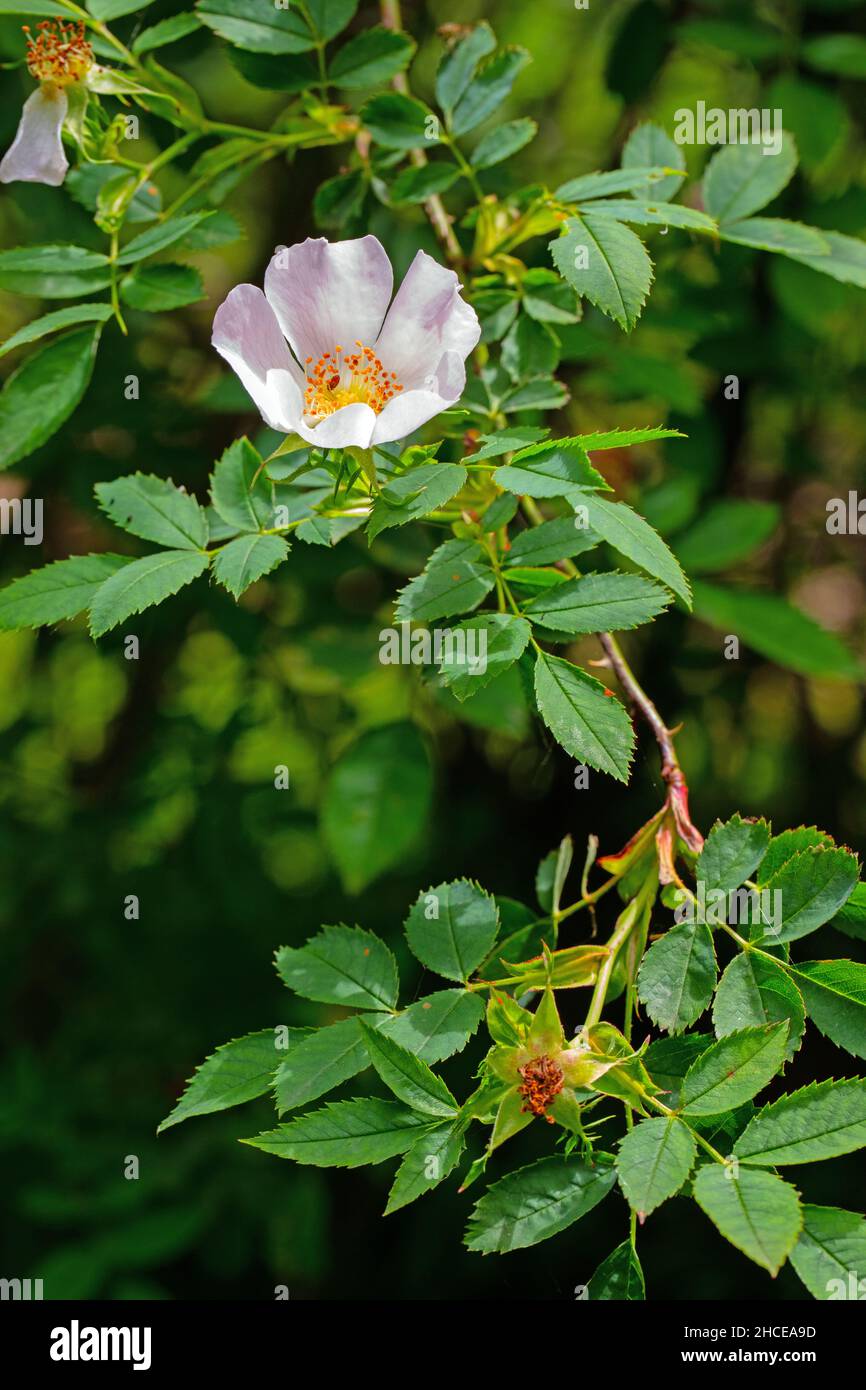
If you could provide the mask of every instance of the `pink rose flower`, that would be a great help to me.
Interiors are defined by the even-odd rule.
[[[388,255],[376,237],[368,236],[332,244],[320,237],[280,250],[266,269],[264,291],[248,283],[235,287],[217,311],[211,342],[237,374],[269,426],[323,448],[362,447],[401,439],[459,400],[465,386],[465,360],[478,341],[481,329],[475,312],[461,297],[458,275],[419,250],[391,304],[393,274]]]

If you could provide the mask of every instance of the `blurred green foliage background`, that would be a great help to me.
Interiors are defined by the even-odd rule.
[[[398,953],[410,994],[424,989],[400,942],[405,908],[428,882],[469,874],[494,891],[530,901],[536,863],[566,831],[614,851],[662,800],[656,750],[644,737],[629,790],[593,774],[589,792],[575,791],[568,761],[530,727],[518,684],[463,723],[414,668],[380,666],[377,641],[395,591],[430,546],[421,530],[370,553],[359,535],[332,551],[297,544],[280,578],[254,586],[239,607],[200,585],[94,647],[82,625],[0,636],[0,892],[4,1053],[0,1083],[0,1172],[4,1196],[2,1274],[44,1278],[48,1297],[269,1298],[278,1283],[300,1298],[568,1298],[626,1232],[626,1205],[618,1197],[542,1248],[483,1262],[459,1243],[469,1200],[450,1187],[382,1222],[390,1169],[329,1174],[279,1163],[233,1142],[272,1122],[268,1102],[153,1136],[193,1068],[218,1043],[259,1027],[324,1021],[337,1012],[289,998],[268,964],[276,945],[298,944],[324,921],[356,921],[382,934]],[[555,424],[559,432],[668,422],[689,436],[664,448],[615,454],[611,482],[676,543],[718,498],[764,499],[780,509],[773,537],[727,571],[725,582],[787,596],[862,654],[865,646],[863,537],[827,535],[825,502],[862,485],[866,431],[866,294],[785,260],[650,230],[657,285],[638,329],[628,338],[593,312],[564,334],[571,401]],[[674,3],[651,0],[540,1],[406,3],[403,24],[420,41],[412,85],[427,95],[441,48],[436,25],[487,17],[502,40],[526,44],[536,60],[518,82],[510,114],[535,116],[541,135],[516,161],[515,177],[549,183],[615,164],[630,128],[647,117],[672,130],[677,107],[779,106],[800,147],[801,171],[779,201],[785,217],[866,235],[865,9],[847,0]],[[319,181],[340,171],[339,152],[319,151],[264,168],[227,199],[246,232],[240,244],[197,257],[208,299],[173,315],[130,314],[131,335],[100,355],[93,387],[70,423],[4,483],[45,497],[46,538],[39,562],[119,544],[92,504],[93,482],[142,468],[203,492],[211,462],[237,434],[268,435],[208,345],[213,310],[235,282],[259,279],[273,247],[316,233],[310,204]],[[675,611],[628,643],[636,668],[678,735],[698,825],[735,810],[772,816],[777,828],[814,822],[861,851],[866,843],[866,752],[861,689],[853,682],[803,679],[749,650],[726,662],[720,633]],[[333,761],[362,730],[404,718],[419,725],[435,774],[434,804],[425,838],[401,864],[353,899],[344,892],[319,829],[319,810]],[[655,1298],[767,1297],[766,1277],[696,1220],[682,1225],[678,1198],[649,1221],[639,1246]],[[226,121],[268,122],[286,98],[246,83],[222,46],[203,30],[172,50],[173,65],[199,90],[209,114]],[[94,240],[91,220],[69,191],[16,185],[0,201],[1,241]],[[419,244],[436,251],[421,212],[378,209],[371,223],[402,272]],[[833,1181],[801,1168],[795,1180],[811,1201],[840,1201],[839,1175],[858,1171],[844,1159]],[[2,338],[40,310],[36,302],[0,296]],[[0,540],[3,583],[34,563],[18,538]],[[838,1070],[838,1055],[818,1040],[796,1081]],[[18,20],[1,20],[0,57],[20,57]],[[472,1047],[444,1068],[459,1087],[478,1060]],[[773,1293],[805,1296],[792,1271],[782,1271]],[[0,144],[10,143],[18,100],[5,103]],[[861,37],[838,54],[819,37],[842,32]],[[124,660],[123,632],[139,635],[140,659]],[[123,398],[127,373],[141,377],[140,400]],[[688,148],[690,173],[697,175],[710,150]],[[274,790],[275,765],[290,767],[290,790]],[[529,1156],[542,1144],[532,1129],[515,1142]],[[739,377],[739,400],[724,399],[723,379]],[[862,954],[862,944],[837,938],[837,954]],[[375,7],[362,3],[355,28],[375,21]],[[141,1161],[138,1181],[123,1177],[129,1155]],[[129,894],[140,898],[138,921],[123,914]],[[141,147],[166,136],[155,117]],[[147,22],[181,8],[159,0]],[[183,176],[168,175],[164,196],[177,196]]]

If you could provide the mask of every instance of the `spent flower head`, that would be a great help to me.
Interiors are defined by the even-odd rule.
[[[93,51],[85,36],[85,24],[45,19],[38,24],[36,37],[24,26],[27,43],[27,68],[40,85],[25,101],[14,142],[0,163],[0,182],[33,182],[56,186],[63,183],[68,165],[62,142],[62,130],[69,108],[68,89],[85,82],[93,66]]]

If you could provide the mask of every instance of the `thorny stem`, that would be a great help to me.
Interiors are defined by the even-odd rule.
[[[668,788],[668,800],[680,835],[690,849],[699,853],[704,839],[691,821],[688,805],[688,787],[675,750],[672,733],[665,723],[654,703],[640,684],[627,662],[615,637],[609,633],[599,633],[599,641],[624,691],[650,727],[657,742],[662,756],[661,775]]]
[[[435,232],[452,264],[458,268],[463,262],[463,253],[452,227],[451,221],[439,196],[434,194],[425,200],[423,205]],[[389,29],[399,31],[402,27],[400,0],[380,0],[380,10],[383,26]],[[391,80],[394,89],[404,95],[409,95],[409,85],[405,73],[400,72]],[[414,165],[419,168],[424,167],[428,161],[422,149],[411,150],[410,157]]]
[[[699,852],[703,844],[703,837],[691,820],[688,805],[688,786],[676,753],[672,732],[666,725],[653,701],[639,683],[615,637],[610,633],[598,633],[599,640],[611,669],[615,672],[624,692],[649,726],[659,746],[662,758],[662,776],[668,788],[668,800],[680,837],[693,852]],[[522,497],[521,504],[528,519],[536,526],[545,519],[533,498]],[[580,573],[571,560],[561,562],[564,569],[573,576]]]

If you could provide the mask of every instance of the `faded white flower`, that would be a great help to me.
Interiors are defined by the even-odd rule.
[[[14,142],[0,163],[0,182],[27,181],[57,186],[63,183],[69,165],[63,149],[61,133],[68,109],[67,88],[84,81],[93,64],[93,50],[86,40],[84,24],[51,20],[39,22],[37,38],[31,36],[28,25],[23,27],[27,36],[27,66],[32,76],[38,80],[40,86],[26,99]]]
[[[373,445],[401,439],[459,400],[465,386],[465,360],[480,338],[480,326],[474,310],[461,298],[458,276],[419,250],[391,304],[393,273],[387,253],[375,236],[330,244],[324,237],[279,250],[266,271],[264,289],[245,283],[232,290],[215,315],[212,343],[234,369],[269,426],[325,448]]]

